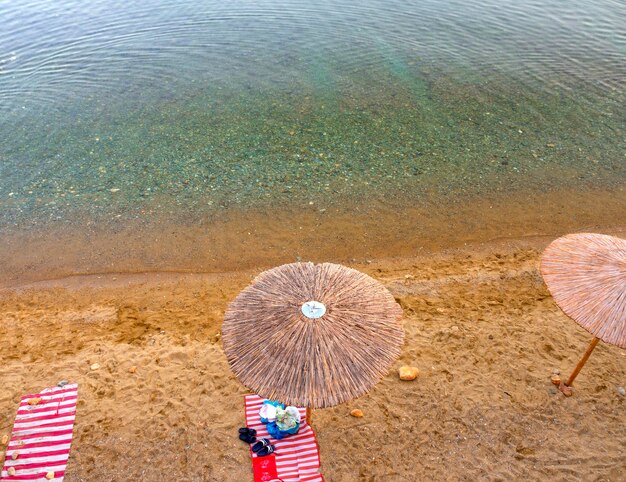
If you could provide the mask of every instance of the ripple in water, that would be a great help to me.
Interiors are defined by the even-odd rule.
[[[174,213],[181,204],[194,207],[267,202],[290,202],[294,197],[337,196],[358,192],[418,194],[435,187],[444,192],[485,191],[537,185],[544,187],[585,178],[587,182],[621,183],[625,178],[620,130],[623,124],[626,17],[623,1],[602,0],[567,3],[552,0],[510,1],[318,1],[244,1],[48,2],[41,1],[0,3],[0,129],[0,204],[5,208],[0,224],[16,224],[28,218],[63,219],[76,210],[106,217],[148,208],[160,192],[160,204]],[[561,141],[562,150],[543,152],[546,145]],[[111,199],[111,189],[118,189],[125,194]]]

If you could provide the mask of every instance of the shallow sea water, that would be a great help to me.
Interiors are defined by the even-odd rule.
[[[194,220],[217,216],[226,209],[314,207],[322,211],[334,205],[380,203],[396,206],[524,191],[542,192],[562,189],[613,188],[626,182],[626,144],[624,140],[626,9],[622,1],[400,1],[234,1],[54,2],[40,1],[0,2],[0,229],[7,230],[63,224],[80,226],[162,218]]]

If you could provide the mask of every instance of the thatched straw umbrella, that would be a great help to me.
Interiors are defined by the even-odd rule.
[[[222,331],[223,347],[232,370],[245,385],[260,396],[288,404],[308,407],[306,416],[310,418],[310,409],[334,406],[366,393],[384,376],[399,355],[403,341],[403,330],[399,322],[402,310],[387,289],[374,279],[356,270],[335,264],[294,263],[281,266],[261,273],[250,286],[243,290],[226,310]]]
[[[606,235],[585,233],[564,236],[552,242],[546,249],[543,255],[541,265],[541,273],[555,301],[562,311],[594,336],[587,350],[565,384],[561,383],[560,390],[567,395],[571,395],[571,386],[599,340],[626,349],[626,240]]]

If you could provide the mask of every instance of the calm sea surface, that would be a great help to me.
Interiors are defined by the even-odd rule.
[[[625,105],[626,53],[626,4],[620,0],[487,0],[227,1],[152,0],[140,1],[0,1],[0,229],[29,228],[63,223],[76,226],[161,218],[184,219],[219,215],[220,210],[268,207],[320,208],[348,202],[418,203],[425,199],[447,199],[496,193],[619,186],[626,181]]]

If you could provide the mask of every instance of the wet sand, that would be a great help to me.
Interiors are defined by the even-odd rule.
[[[345,405],[313,412],[324,476],[331,481],[477,480],[624,480],[626,476],[626,400],[617,391],[626,385],[626,351],[601,343],[576,381],[574,397],[564,398],[549,381],[554,369],[567,376],[592,337],[561,313],[551,298],[538,272],[539,255],[552,236],[542,236],[475,244],[422,256],[372,259],[348,263],[383,282],[403,306],[406,339],[401,356],[391,372],[368,394]],[[237,428],[244,424],[243,395],[247,392],[230,371],[220,344],[220,327],[226,306],[261,268],[217,274],[170,273],[98,274],[32,283],[0,291],[1,351],[0,434],[9,433],[20,395],[66,379],[79,384],[79,403],[66,481],[184,480],[237,481],[253,480],[247,446],[237,438]],[[405,364],[417,366],[421,372],[416,382],[400,382],[396,368]],[[348,415],[354,407],[366,414],[359,420]],[[626,227],[602,231],[625,237]],[[89,370],[94,362],[102,368]]]
[[[161,219],[152,214],[140,219],[98,225],[93,220],[77,218],[70,223],[54,224],[35,230],[5,230],[0,233],[0,287],[14,287],[24,283],[79,274],[99,274],[165,272],[189,272],[218,273],[265,268],[302,259],[320,262],[329,261],[348,263],[391,257],[410,257],[438,252],[444,249],[501,240],[513,240],[538,236],[556,237],[570,232],[614,229],[623,226],[626,218],[626,183],[615,189],[561,189],[546,192],[512,191],[508,195],[476,196],[446,196],[436,193],[412,203],[395,199],[336,200],[330,208],[308,204],[248,210],[228,210],[197,217],[191,212]]]

